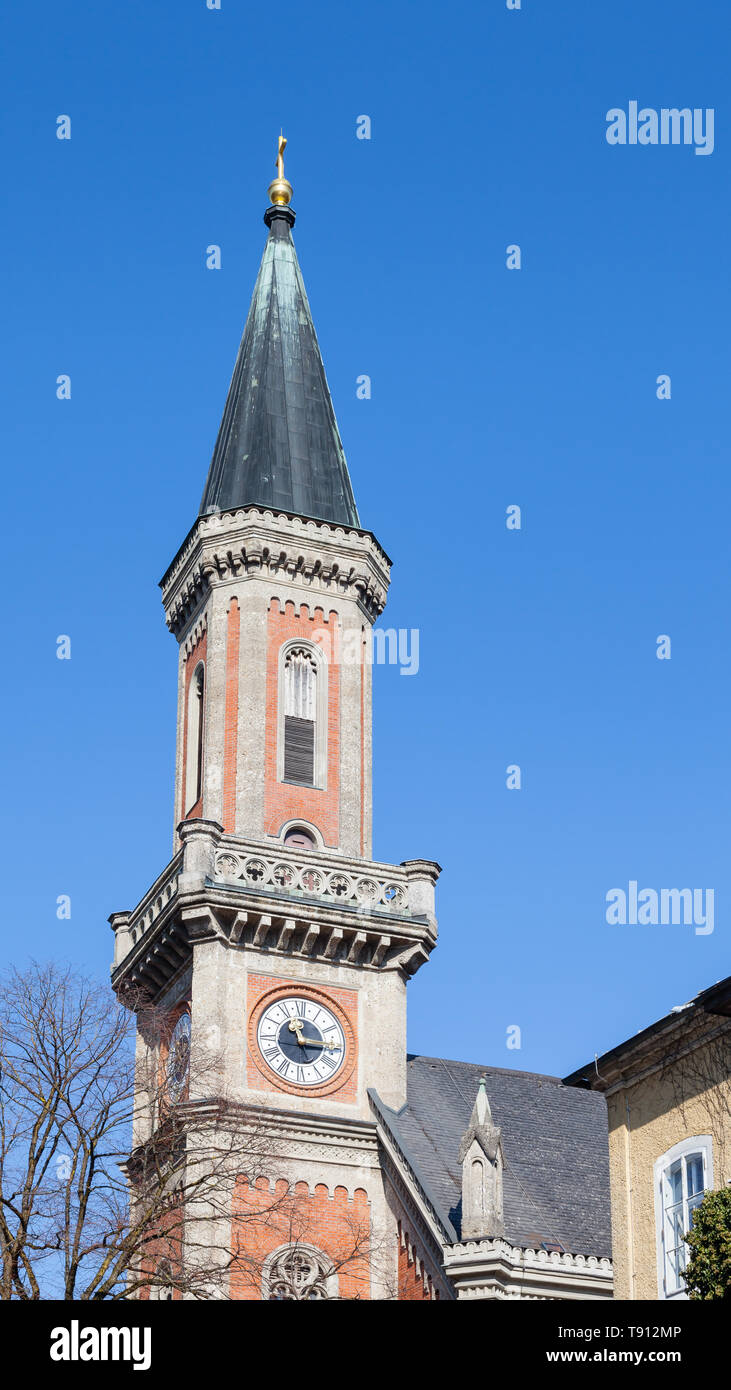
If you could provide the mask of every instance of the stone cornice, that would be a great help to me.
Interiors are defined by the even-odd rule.
[[[216,1097],[208,1099],[192,1099],[186,1104],[179,1107],[180,1116],[189,1122],[223,1120],[238,1128],[265,1128],[271,1136],[300,1142],[337,1144],[358,1154],[360,1160],[368,1154],[376,1156],[378,1151],[377,1127],[375,1122],[326,1115],[257,1104],[254,1110],[249,1103]]]
[[[235,949],[245,949],[268,957],[274,954],[307,960],[320,960],[368,971],[398,971],[408,978],[426,961],[435,941],[428,924],[415,921],[409,925],[355,912],[347,916],[345,907],[292,906],[273,898],[264,902],[206,884],[200,891],[177,892],[163,905],[143,934],[132,940],[134,915],[115,913],[116,955],[111,977],[115,990],[131,985],[155,997],[169,986],[197,943],[217,939]]]
[[[325,607],[329,598],[353,596],[370,621],[374,621],[384,609],[390,578],[390,560],[371,533],[252,506],[199,518],[163,578],[161,586],[168,627],[178,636],[199,612],[211,587],[237,577],[268,578],[311,592],[315,606]]]
[[[499,1238],[454,1243],[445,1249],[445,1270],[454,1284],[460,1299],[488,1298],[505,1299],[612,1299],[613,1273],[611,1260],[603,1257],[513,1247],[508,1241]]]
[[[377,1127],[375,1122],[294,1110],[257,1104],[257,1122],[266,1122],[268,1128],[298,1137],[320,1142],[325,1140],[342,1142],[350,1146],[358,1146],[377,1151]],[[246,1106],[243,1113],[250,1114],[250,1108]]]

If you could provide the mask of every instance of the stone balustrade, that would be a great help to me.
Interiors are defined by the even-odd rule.
[[[290,894],[298,898],[321,901],[325,904],[350,904],[404,914],[409,912],[409,887],[407,874],[402,867],[368,864],[367,868],[336,856],[314,851],[294,854],[283,847],[272,854],[262,853],[261,843],[237,841],[235,845],[221,847],[215,856],[215,877],[227,880],[242,881],[252,888]]]
[[[110,917],[115,936],[114,976],[127,960],[144,962],[144,972],[159,980],[188,956],[191,922],[202,900],[235,941],[258,948],[282,932],[306,953],[320,950],[366,961],[373,969],[398,957],[406,969],[415,970],[435,943],[434,888],[440,869],[431,861],[414,860],[395,865],[346,858],[331,850],[292,848],[274,840],[270,843],[226,834],[218,823],[199,819],[183,822],[179,828],[182,847],[134,910]]]

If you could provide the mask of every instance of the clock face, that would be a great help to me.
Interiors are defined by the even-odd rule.
[[[185,1088],[189,1070],[191,1027],[190,1015],[186,1012],[178,1018],[170,1039],[167,1062],[167,1086],[169,1099],[174,1103],[180,1100]]]
[[[343,1028],[333,1012],[323,1003],[301,996],[284,996],[269,1004],[262,1013],[257,1025],[257,1042],[260,1053],[272,1073],[286,1083],[303,1086],[321,1086],[335,1078],[343,1066],[346,1058],[346,1043]]]

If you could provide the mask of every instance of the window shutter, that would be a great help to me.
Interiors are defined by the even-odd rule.
[[[306,785],[314,785],[314,738],[315,726],[314,721],[291,716],[285,716],[284,779]]]

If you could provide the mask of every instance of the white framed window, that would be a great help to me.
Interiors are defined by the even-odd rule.
[[[187,700],[186,718],[187,722],[185,780],[185,804],[184,813],[187,814],[198,801],[202,795],[205,678],[205,666],[201,661],[196,667],[189,684]]]
[[[305,1301],[328,1300],[339,1297],[337,1277],[330,1260],[321,1251],[310,1245],[298,1243],[275,1250],[265,1262],[262,1285],[264,1301]]]
[[[708,1135],[688,1137],[671,1148],[654,1163],[654,1174],[658,1283],[658,1294],[661,1299],[683,1299],[687,1297],[683,1275],[688,1255],[685,1237],[691,1226],[693,1212],[703,1199],[705,1191],[713,1187],[712,1137]]]
[[[322,789],[326,786],[327,760],[327,666],[321,649],[314,644],[294,640],[285,644],[280,653],[278,689],[278,733],[277,780]]]

